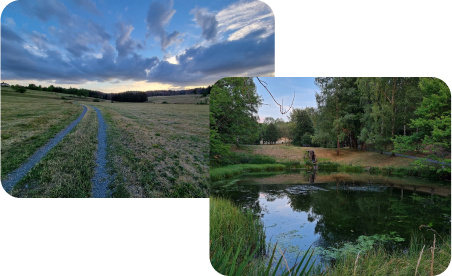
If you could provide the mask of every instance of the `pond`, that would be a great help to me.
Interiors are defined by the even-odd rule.
[[[311,246],[315,249],[317,262],[332,259],[339,251],[349,247],[359,251],[377,241],[384,242],[392,248],[404,249],[408,247],[412,235],[420,235],[421,231],[424,238],[431,238],[433,231],[419,230],[420,225],[426,225],[440,233],[450,233],[451,207],[449,182],[437,182],[407,177],[399,178],[376,176],[368,174],[329,173],[299,171],[288,173],[253,173],[243,174],[235,178],[212,183],[211,195],[229,198],[243,208],[248,208],[261,218],[265,228],[267,244],[273,249],[276,242],[278,246],[277,254],[285,250],[285,257],[290,266],[294,265],[300,251],[306,250]]]

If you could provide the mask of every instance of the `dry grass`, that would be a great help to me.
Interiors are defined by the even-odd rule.
[[[332,161],[344,165],[348,165],[368,167],[406,166],[408,166],[415,161],[412,159],[401,157],[391,157],[388,155],[367,151],[355,150],[346,148],[340,150],[340,154],[338,157],[335,149],[304,147],[300,147],[281,145],[258,145],[254,146],[248,146],[245,148],[255,154],[261,154],[275,157],[280,161],[286,160],[297,161],[303,161],[303,156],[306,150],[314,150],[319,161]]]
[[[209,96],[205,97],[202,98],[200,94],[194,94],[190,95],[186,95],[166,96],[158,96],[148,97],[148,101],[150,102],[159,103],[166,102],[170,104],[172,103],[175,104],[194,104],[198,103],[203,102],[206,100],[204,99],[209,99]]]
[[[42,146],[57,133],[65,127],[72,121],[82,112],[82,108],[69,102],[61,99],[61,94],[54,94],[50,92],[27,90],[26,93],[19,93],[15,92],[10,88],[1,88],[1,98],[1,150],[2,176],[10,172],[18,167],[41,146]]]
[[[91,180],[94,175],[95,159],[95,152],[97,148],[97,140],[98,124],[96,114],[92,108],[88,107],[88,111],[78,125],[59,143],[34,167],[30,171],[12,190],[12,195],[18,197],[91,197],[91,193],[92,187]]]
[[[185,105],[167,104],[157,105],[146,103],[92,102],[91,104],[99,108],[103,114],[109,127],[107,130],[110,149],[108,155],[110,168],[115,175],[115,183],[113,189],[124,188],[128,191],[117,196],[148,197],[207,197],[207,187],[209,176],[208,158],[209,152],[208,134],[209,136],[208,115],[209,107],[205,105]]]

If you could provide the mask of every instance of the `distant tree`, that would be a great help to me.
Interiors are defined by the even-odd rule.
[[[270,123],[267,128],[265,134],[265,140],[270,142],[270,144],[275,144],[281,137],[281,136],[277,128],[275,123]]]
[[[33,90],[38,90],[38,87],[34,84],[29,84],[28,87],[28,89]]]

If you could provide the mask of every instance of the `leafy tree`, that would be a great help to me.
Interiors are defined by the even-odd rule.
[[[310,135],[314,134],[314,129],[312,121],[307,111],[302,109],[300,109],[294,108],[291,113],[290,118],[294,121],[295,125],[293,136],[293,144],[298,146],[302,146],[302,144],[310,144],[311,143],[311,139],[309,138],[309,143],[305,143],[302,141],[304,136],[306,135],[310,136]],[[307,138],[305,136],[304,141],[306,142]]]
[[[276,123],[270,123],[267,128],[265,133],[265,137],[264,139],[272,144],[274,144],[279,140],[281,136],[275,124]]]
[[[404,152],[424,148],[431,146],[436,155],[429,156],[440,161],[446,161],[440,157],[450,154],[451,142],[451,95],[449,87],[442,81],[436,78],[422,78],[419,84],[420,89],[423,94],[423,99],[414,112],[418,117],[411,120],[410,127],[416,129],[416,132],[408,136],[404,135],[398,135],[393,139],[394,143],[395,152]],[[447,171],[450,172],[450,166]]]
[[[221,145],[225,143],[232,143],[237,145],[256,141],[259,136],[259,129],[258,118],[254,115],[257,114],[258,107],[262,104],[262,100],[256,91],[256,86],[251,78],[223,78],[216,83],[212,88],[211,92],[210,107],[211,150],[210,155],[211,161],[216,162],[219,156],[227,158],[227,153]]]
[[[34,84],[29,84],[28,87],[28,89],[33,90],[38,90],[38,87]]]

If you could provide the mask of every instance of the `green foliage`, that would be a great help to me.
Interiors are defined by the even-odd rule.
[[[409,127],[417,129],[417,132],[407,136],[397,136],[393,139],[395,151],[401,153],[412,150],[418,150],[432,145],[432,151],[438,154],[434,154],[428,157],[442,162],[446,161],[442,155],[450,154],[451,140],[451,95],[449,87],[442,81],[436,78],[422,78],[418,85],[423,94],[423,100],[414,112],[418,116],[410,121]],[[450,166],[446,166],[445,170],[450,173]]]
[[[290,118],[295,122],[295,127],[293,130],[293,139],[292,144],[298,146],[302,146],[302,144],[311,144],[311,139],[310,135],[314,133],[314,129],[312,121],[308,114],[307,110],[299,109],[295,109],[291,112]]]
[[[265,142],[270,142],[270,144],[275,143],[276,143],[276,141],[280,139],[281,136],[275,124],[276,123],[270,123],[267,127],[263,138]]]
[[[319,169],[322,170],[326,170],[337,171],[340,166],[340,164],[334,162],[328,161],[324,161],[326,162],[319,162],[318,165]]]
[[[100,102],[100,100],[96,98],[92,100],[94,101],[92,102]]]
[[[210,158],[211,162],[216,162],[220,159],[227,159],[229,155],[229,150],[223,145],[227,143],[233,143],[237,145],[248,143],[253,143],[259,138],[259,125],[257,119],[254,115],[257,111],[257,108],[261,105],[262,101],[256,91],[256,86],[251,78],[223,78],[212,87],[210,99],[210,127],[211,131],[210,136]]]
[[[245,171],[250,171],[254,172],[263,171],[281,171],[286,169],[286,166],[282,164],[238,164],[234,165],[230,165],[224,167],[214,168],[210,170],[210,180],[215,181],[224,179],[229,178],[244,172]]]
[[[366,235],[359,236],[356,242],[345,242],[335,247],[330,247],[326,249],[319,247],[315,250],[327,260],[335,259],[339,259],[344,257],[344,255],[351,254],[358,254],[358,252],[364,253],[372,249],[377,245],[385,245],[402,242],[406,239],[401,238],[396,232],[391,232],[388,234],[377,234],[370,236],[364,236]]]

